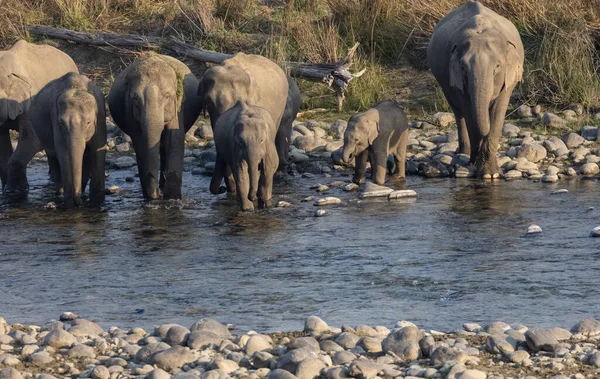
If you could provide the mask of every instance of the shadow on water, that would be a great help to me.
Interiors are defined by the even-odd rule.
[[[0,315],[12,321],[41,323],[69,310],[110,325],[147,327],[159,322],[175,322],[187,325],[201,317],[215,317],[243,329],[301,329],[304,317],[316,313],[332,324],[355,323],[392,325],[398,319],[408,319],[428,328],[451,329],[466,321],[483,322],[498,320],[544,326],[570,326],[584,315],[597,316],[600,312],[600,295],[587,290],[600,271],[600,251],[595,240],[586,236],[597,223],[597,210],[600,204],[597,181],[568,182],[549,185],[524,181],[487,183],[471,180],[409,178],[407,182],[390,183],[397,189],[408,188],[416,190],[419,198],[391,201],[378,199],[360,200],[356,193],[332,187],[328,193],[318,194],[310,186],[350,180],[347,176],[286,177],[277,181],[273,199],[291,202],[293,207],[240,213],[233,199],[207,193],[209,178],[184,173],[184,201],[142,202],[138,181],[128,182],[129,170],[111,172],[107,184],[122,187],[118,194],[108,197],[102,208],[45,210],[46,203],[56,200],[43,164],[33,164],[29,171],[31,190],[28,201],[17,204],[0,203],[0,228],[2,235],[0,290]],[[313,201],[301,202],[308,196],[337,196],[344,204],[327,208],[328,217],[314,217]],[[539,224],[545,232],[533,238],[524,236],[528,225]],[[568,194],[551,195],[557,188],[569,188]],[[558,310],[570,310],[557,316]]]

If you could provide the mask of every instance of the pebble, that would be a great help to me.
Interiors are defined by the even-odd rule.
[[[416,191],[412,190],[395,190],[397,191],[393,191],[388,194],[388,199],[392,200],[395,199],[408,198],[412,197],[416,197],[417,195]]]
[[[314,217],[323,217],[328,215],[329,214],[326,210],[320,209],[318,210],[316,210],[314,214]]]
[[[568,189],[560,189],[558,190],[552,191],[551,194],[554,195],[565,194],[569,193]]]
[[[386,197],[393,192],[393,189],[370,182],[366,182],[363,187],[359,196],[360,198],[381,197]]]
[[[325,197],[317,200],[314,204],[315,206],[319,206],[334,205],[342,204],[342,200],[336,197]]]
[[[289,208],[293,207],[292,204],[286,201],[278,201],[276,205],[277,208]]]
[[[542,232],[542,228],[537,225],[533,224],[529,226],[527,230],[527,235],[535,234],[540,233]]]
[[[591,231],[590,236],[591,237],[600,237],[600,226],[597,226]]]

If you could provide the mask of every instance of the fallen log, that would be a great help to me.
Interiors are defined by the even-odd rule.
[[[26,26],[30,34],[95,46],[106,46],[148,49],[156,50],[161,48],[181,56],[207,63],[219,64],[233,55],[221,53],[200,49],[172,37],[167,39],[163,38],[100,32],[96,33],[87,33],[46,26]],[[324,83],[335,92],[338,104],[338,110],[342,109],[343,104],[347,90],[352,80],[363,75],[366,69],[354,74],[349,70],[353,62],[359,43],[357,42],[348,52],[345,58],[336,63],[314,64],[299,62],[281,62],[282,67],[293,77]]]

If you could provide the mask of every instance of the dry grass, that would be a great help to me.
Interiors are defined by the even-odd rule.
[[[301,60],[311,62],[335,61],[356,41],[361,42],[361,61],[370,66],[369,75],[356,81],[348,102],[350,108],[360,108],[389,93],[384,76],[385,66],[410,65],[423,68],[426,44],[437,21],[451,10],[465,1],[461,0],[164,0],[0,0],[4,12],[0,19],[0,40],[5,47],[18,38],[29,38],[18,25],[25,24],[47,24],[79,30],[103,30],[154,35],[176,35],[201,47],[226,52],[242,50],[264,54],[276,60]],[[481,0],[484,4],[513,21],[519,30],[526,48],[526,72],[523,93],[525,99],[564,105],[576,102],[595,107],[600,106],[600,0]]]

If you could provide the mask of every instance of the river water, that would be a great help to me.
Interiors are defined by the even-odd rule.
[[[423,179],[409,176],[406,186],[418,192],[417,200],[356,202],[357,194],[334,189],[328,194],[343,199],[345,205],[328,208],[328,217],[313,217],[316,207],[300,199],[316,193],[310,185],[350,179],[337,173],[333,177],[289,178],[275,186],[274,199],[290,201],[295,206],[240,215],[232,201],[208,193],[209,178],[184,173],[184,202],[143,205],[138,180],[126,182],[132,171],[112,171],[107,183],[122,186],[121,193],[108,197],[103,209],[45,210],[44,205],[54,199],[45,164],[33,163],[28,171],[31,189],[28,203],[17,205],[0,204],[0,315],[9,321],[40,324],[70,310],[105,326],[146,327],[169,321],[189,326],[201,317],[212,317],[243,330],[301,330],[305,316],[316,314],[334,326],[362,324],[393,326],[397,320],[409,320],[421,327],[443,330],[458,329],[463,322],[486,323],[497,320],[534,326],[571,326],[586,316],[600,316],[600,293],[597,289],[600,271],[600,240],[587,237],[592,228],[599,225],[600,199],[598,181],[579,181],[548,184],[518,181],[488,184],[470,179]],[[543,227],[543,234],[526,238],[525,231],[532,222]],[[569,194],[551,195],[558,188],[568,188]]]

